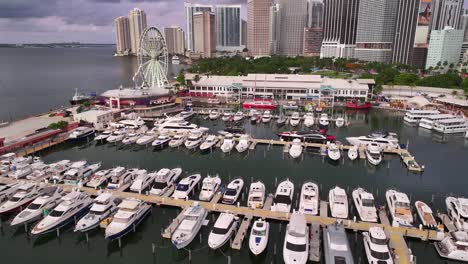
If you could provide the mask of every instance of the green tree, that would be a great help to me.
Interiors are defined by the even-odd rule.
[[[393,83],[397,85],[410,85],[415,84],[416,81],[420,79],[419,78],[416,74],[410,73],[399,73],[394,79]]]
[[[58,121],[60,122],[52,123],[48,126],[48,128],[53,129],[58,129],[62,130],[66,128],[68,126],[68,122],[64,121]]]
[[[181,86],[182,86],[182,87],[186,85],[186,81],[185,76],[184,74],[180,73],[176,78],[177,83]]]

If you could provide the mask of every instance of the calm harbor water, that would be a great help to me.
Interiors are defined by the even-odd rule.
[[[390,188],[396,188],[409,194],[413,203],[417,200],[422,200],[432,205],[434,210],[445,211],[444,200],[449,193],[468,196],[467,160],[468,154],[468,141],[458,136],[444,137],[403,124],[401,113],[373,110],[369,112],[346,112],[351,122],[351,127],[330,130],[330,134],[345,142],[345,137],[363,135],[375,130],[386,130],[398,132],[402,144],[409,142],[409,149],[419,162],[426,166],[426,171],[421,175],[409,173],[398,157],[390,155],[386,156],[383,163],[375,168],[362,160],[351,162],[346,159],[339,164],[332,164],[313,151],[306,153],[303,160],[293,160],[283,153],[280,147],[257,146],[257,150],[244,154],[233,153],[226,155],[217,150],[212,153],[202,154],[185,150],[166,149],[161,151],[134,147],[123,147],[109,144],[97,145],[93,142],[76,145],[66,143],[41,153],[46,162],[68,159],[74,160],[103,161],[103,169],[119,165],[144,168],[150,171],[166,167],[181,166],[186,173],[219,174],[224,183],[236,177],[243,177],[247,185],[253,180],[262,180],[270,193],[275,191],[275,182],[289,177],[295,184],[295,202],[302,182],[312,180],[319,183],[321,199],[326,199],[330,188],[338,185],[348,190],[349,198],[353,189],[359,186],[373,192],[379,204],[385,204],[385,191]],[[0,57],[11,56],[17,60],[22,57],[24,61],[10,67],[4,60],[0,60],[0,79],[2,83],[0,90],[0,114],[17,109],[24,115],[35,113],[61,104],[70,97],[74,87],[87,87],[91,90],[114,88],[132,77],[133,61],[122,63],[122,58],[114,58],[104,49],[63,50],[57,49],[53,55],[49,54],[53,49],[15,50],[17,56],[0,48]],[[59,238],[54,234],[30,239],[23,227],[11,228],[4,222],[0,231],[0,244],[2,259],[5,263],[117,263],[189,263],[188,251],[182,250],[178,251],[160,236],[161,232],[180,210],[166,207],[154,207],[152,215],[140,225],[135,233],[131,233],[122,240],[122,248],[115,242],[108,242],[104,238],[102,229],[89,233],[89,244],[84,235],[72,233],[72,229],[62,230]],[[282,263],[282,250],[286,223],[273,222],[270,231],[271,237],[267,253],[257,258],[248,253],[247,237],[242,250],[238,251],[225,247],[221,250],[213,251],[207,247],[208,233],[215,217],[209,214],[210,226],[202,228],[202,236],[194,241],[189,247],[192,251],[192,263],[228,263],[227,255],[232,257],[232,263]],[[409,240],[409,246],[417,257],[418,263],[458,263],[443,260],[438,257],[431,243]],[[258,138],[276,138],[275,134],[278,130],[274,124],[253,126],[246,121],[247,132]],[[349,232],[349,237],[356,263],[367,263],[360,234]],[[223,129],[225,125],[222,121],[214,122],[196,117],[193,122],[209,127],[212,133]],[[12,71],[23,67],[29,67],[27,71]],[[64,77],[53,70],[67,72]],[[152,244],[156,245],[156,253],[152,255]],[[68,61],[70,69],[63,69]],[[245,204],[246,194],[240,203]],[[24,56],[25,52],[31,52],[30,56]],[[29,58],[36,63],[28,63]],[[286,126],[280,130],[291,129]],[[74,57],[74,66],[70,57]],[[351,215],[356,214],[353,208]]]

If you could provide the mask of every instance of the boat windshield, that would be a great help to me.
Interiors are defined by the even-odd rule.
[[[64,211],[53,210],[49,215],[50,216],[55,217],[59,217],[63,215],[64,213]]]
[[[277,195],[275,198],[275,203],[286,204],[291,204],[291,201],[290,196],[284,195]]]
[[[120,178],[115,176],[113,177],[112,177],[110,182],[114,184],[117,184],[118,183]]]
[[[386,260],[390,258],[390,256],[388,252],[379,252],[372,250],[371,251],[371,256],[377,259],[382,260]]]
[[[9,201],[12,202],[16,202],[21,200],[21,197],[18,197],[14,196],[10,198]]]
[[[163,189],[167,187],[167,183],[165,182],[155,182],[153,185],[153,189]]]
[[[395,205],[398,209],[399,208],[410,209],[410,205],[408,203],[404,202],[396,202]]]
[[[372,158],[375,159],[380,159],[380,153],[369,153]]]
[[[229,231],[227,228],[223,228],[213,227],[212,232],[213,234],[217,234],[222,235],[227,234],[228,230]]]
[[[341,256],[335,256],[334,259],[335,262],[333,263],[338,264],[345,264],[347,263],[345,258]]]
[[[232,188],[227,188],[225,194],[226,195],[231,196],[235,196],[237,194],[237,190]]]
[[[90,210],[89,214],[97,215],[101,215],[105,213],[107,211],[100,211]]]
[[[187,191],[189,189],[189,185],[187,184],[178,184],[176,189],[178,190],[176,191]]]
[[[374,207],[374,203],[373,199],[363,199],[362,202],[362,206],[367,207]]]
[[[257,230],[253,229],[252,234],[252,235],[257,236],[266,236],[266,230]]]
[[[371,242],[375,244],[381,245],[385,245],[387,244],[387,240],[385,239],[379,239],[371,236],[370,239],[371,237]]]
[[[112,221],[112,222],[125,224],[126,223],[128,222],[128,218],[120,218],[114,217]]]
[[[33,210],[39,209],[41,206],[41,204],[32,203],[26,208]]]
[[[286,244],[286,248],[289,250],[297,252],[305,252],[306,250],[306,244],[295,244],[288,242]]]
[[[255,201],[253,202],[257,201],[259,202],[263,201],[263,197],[258,196],[254,196],[250,198],[250,201]]]

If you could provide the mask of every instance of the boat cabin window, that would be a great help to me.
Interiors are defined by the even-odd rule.
[[[53,217],[59,217],[63,215],[64,213],[64,211],[54,210],[49,214],[49,215]]]
[[[362,206],[367,207],[374,207],[374,200],[372,199],[362,199]]]
[[[396,202],[395,205],[396,206],[394,207],[405,208],[409,209],[410,207],[409,203],[403,202]]]
[[[371,248],[371,256],[377,259],[382,260],[386,260],[390,258],[390,256],[388,252],[381,252],[373,251]]]
[[[295,244],[288,242],[286,244],[286,248],[289,250],[297,252],[305,252],[306,250],[306,244]]]
[[[232,188],[227,188],[225,194],[226,195],[231,196],[235,196],[237,194],[237,190]]]
[[[254,196],[249,200],[256,202],[261,202],[263,200],[262,197],[258,196]]]
[[[100,211],[90,210],[90,212],[88,213],[95,215],[102,215],[107,211]]]
[[[189,185],[187,184],[180,184],[180,182],[177,186],[176,190],[179,191],[187,191],[189,189]]]
[[[337,264],[347,264],[346,259],[343,257],[339,256],[335,256],[334,259],[334,263]]]
[[[253,229],[252,234],[252,235],[257,236],[266,236],[266,230],[259,230]]]
[[[291,200],[289,196],[285,195],[277,195],[275,198],[275,203],[287,204],[291,204]]]
[[[111,183],[116,184],[118,183],[120,178],[118,177],[112,177],[110,181]]]
[[[124,224],[128,222],[128,219],[126,218],[122,218],[114,217],[112,221],[116,223],[120,223]]]
[[[228,233],[232,226],[234,222],[233,220],[226,228],[222,228],[214,227],[213,228],[212,232],[215,234],[223,235]]]
[[[385,245],[387,244],[387,240],[385,239],[380,239],[370,236],[370,239],[372,243],[380,245]]]
[[[155,182],[153,185],[153,189],[163,189],[167,187],[167,183],[165,182]]]
[[[41,206],[41,204],[32,203],[26,208],[33,210],[39,209]]]
[[[20,201],[21,199],[21,197],[18,197],[14,196],[10,198],[9,201],[14,202]]]

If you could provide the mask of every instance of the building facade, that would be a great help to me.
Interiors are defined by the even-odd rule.
[[[446,26],[451,27],[455,29],[461,29],[462,27],[463,4],[464,0],[434,0],[433,2],[432,17],[430,25],[432,30],[443,30]]]
[[[270,14],[269,31],[269,35],[270,41],[269,39],[270,54],[277,54],[278,52],[279,43],[280,37],[280,21],[279,8],[279,4],[275,4],[270,7]]]
[[[218,5],[215,7],[216,43],[216,49],[219,51],[226,51],[241,50],[241,40],[242,34],[241,32],[242,26],[240,14],[241,5]]]
[[[354,51],[356,44],[356,38],[358,17],[359,5],[359,0],[325,0],[324,3],[325,8],[324,17],[324,34],[320,57],[350,58],[354,58]]]
[[[246,47],[247,45],[247,21],[242,19],[241,22],[241,46]]]
[[[129,19],[126,17],[122,16],[115,18],[114,23],[116,31],[116,51],[117,55],[126,55],[130,52],[131,48],[130,33]]]
[[[421,0],[419,4],[419,8],[416,29],[415,34],[413,51],[412,56],[410,63],[411,64],[419,68],[424,68],[426,63],[427,55],[427,51],[429,43],[430,26],[431,16],[432,18],[433,0]]]
[[[184,5],[185,5],[185,9],[186,29],[186,48],[191,51],[194,51],[194,33],[193,16],[195,13],[207,11],[208,12],[213,12],[215,8],[211,5],[206,5],[194,4],[186,2]]]
[[[304,27],[306,27],[308,14],[307,11],[307,0],[276,0],[279,8],[278,12],[279,18],[278,22],[280,35],[278,43],[277,54],[287,56],[295,56],[302,55],[303,51],[303,43]]]
[[[392,63],[411,64],[414,48],[414,43],[416,28],[418,18],[418,14],[419,0],[400,0],[396,11],[397,15],[395,29],[395,34],[393,43]]]
[[[183,30],[180,27],[176,26],[170,26],[172,27],[164,28],[165,39],[169,55],[170,54],[184,54],[185,52],[185,34]]]
[[[356,38],[355,58],[363,61],[390,62],[392,58],[392,50],[395,30],[396,12],[398,0],[360,0],[358,19],[358,24]]]
[[[264,56],[270,54],[270,8],[273,2],[272,0],[247,0],[247,21],[248,19],[247,28],[247,46],[249,53],[253,56]]]
[[[193,29],[194,39],[194,51],[197,53],[201,53],[203,57],[212,57],[216,50],[216,45],[215,22],[215,14],[211,12],[205,12],[198,12],[193,15],[193,23],[194,31]]]
[[[463,59],[465,54],[468,49],[468,9],[464,9],[462,19],[462,30],[464,31],[464,35],[462,45],[459,62],[461,62],[460,63],[464,61]]]
[[[142,34],[147,27],[147,21],[146,14],[143,10],[136,8],[130,10],[128,16],[129,20],[130,32],[131,48],[131,52],[136,55],[138,54],[139,46],[140,42],[140,38]]]
[[[320,56],[320,51],[322,43],[323,38],[323,34],[324,6],[323,0],[308,0],[308,19],[307,26],[304,30],[303,55],[306,56]]]
[[[439,62],[442,64],[446,62],[449,64],[457,64],[459,60],[460,53],[463,40],[464,32],[463,30],[458,30],[448,27],[444,28],[446,29],[440,30],[432,30],[430,39],[428,52],[426,65],[426,69],[432,67],[436,67]]]

